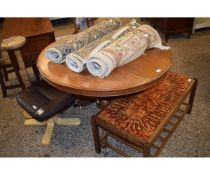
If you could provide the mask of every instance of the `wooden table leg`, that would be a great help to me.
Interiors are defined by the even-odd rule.
[[[143,151],[143,157],[150,157],[151,155],[151,151],[150,147],[145,147]]]
[[[193,86],[190,93],[189,102],[189,106],[190,104],[188,112],[186,113],[190,114],[191,112],[194,100],[196,90],[197,86],[198,80],[197,78],[194,78],[195,82],[193,85]]]
[[[98,126],[97,125],[94,117],[96,116],[92,116],[91,120],[92,130],[94,141],[95,145],[95,149],[96,153],[100,153],[101,152],[101,148],[99,134]]]

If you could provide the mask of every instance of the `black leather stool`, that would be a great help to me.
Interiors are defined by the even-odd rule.
[[[36,125],[47,125],[47,128],[42,140],[42,144],[48,145],[50,143],[53,131],[54,126],[55,124],[66,125],[79,125],[80,123],[80,119],[76,118],[58,118],[57,114],[62,112],[74,104],[75,99],[71,94],[58,90],[50,85],[43,81],[40,81],[35,83],[18,93],[16,97],[18,103],[24,110],[23,114],[26,118],[25,123],[23,124],[31,126]]]

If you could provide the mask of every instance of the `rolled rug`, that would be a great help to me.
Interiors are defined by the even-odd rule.
[[[144,53],[144,51],[148,48],[149,44],[149,38],[143,34],[143,32],[137,30],[133,30],[135,31],[129,33],[115,41],[111,44],[101,50],[97,53],[91,58],[86,63],[88,71],[93,75],[98,77],[103,78],[107,76],[111,73],[111,71],[117,67],[121,66],[128,63],[128,62],[132,61],[137,58]]]
[[[103,78],[109,75],[113,69],[114,69],[130,62],[134,60],[143,54],[146,49],[154,47],[162,49],[169,49],[170,47],[163,46],[162,43],[161,39],[158,33],[155,29],[148,25],[140,25],[138,28],[115,41],[111,44],[101,50],[90,58],[87,62],[87,68],[89,72],[93,75],[98,77]]]
[[[86,63],[88,59],[88,56],[90,52],[87,50],[95,49],[99,50],[107,45],[111,43],[111,40],[108,40],[107,38],[103,41],[99,42],[99,41],[92,43],[90,43],[91,45],[92,46],[88,45],[89,47],[82,48],[77,51],[74,52],[66,56],[66,57],[65,61],[68,68],[75,72],[79,73],[83,71],[86,67]],[[94,47],[98,46],[97,47],[97,48]]]
[[[85,69],[87,60],[94,55],[100,50],[108,45],[114,40],[124,36],[127,33],[135,29],[141,25],[135,22],[137,21],[131,20],[130,23],[124,26],[109,34],[104,36],[101,38],[96,40],[89,44],[78,50],[73,52],[66,56],[66,60],[65,61],[68,68],[75,72],[79,73]]]
[[[150,35],[147,37],[149,37],[150,43],[148,47],[149,48],[158,48],[162,50],[167,50],[171,48],[167,46],[163,46],[162,43],[162,41],[158,32],[152,27],[148,25],[144,24],[145,25],[140,25],[137,30],[141,31],[142,32],[146,35]]]
[[[111,18],[113,19],[102,21],[102,22],[92,26],[84,31],[78,34],[73,35],[73,37],[72,38],[68,40],[68,39],[61,40],[53,45],[53,47],[46,50],[46,57],[50,60],[56,63],[60,64],[64,62],[67,55],[74,51],[75,51],[92,42],[115,30],[121,26],[121,21],[117,18]]]

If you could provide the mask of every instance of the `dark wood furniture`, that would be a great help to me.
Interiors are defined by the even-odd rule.
[[[156,29],[157,29],[165,35],[166,42],[168,42],[168,39],[169,35],[176,33],[186,33],[188,34],[188,38],[190,38],[191,34],[192,34],[194,18],[143,18],[145,19],[152,23]]]
[[[92,117],[92,128],[95,145],[95,149],[97,153],[101,153],[101,147],[104,148],[108,147],[124,156],[129,156],[125,152],[109,143],[109,137],[113,138],[131,147],[140,152],[142,152],[144,157],[153,156],[158,156],[165,145],[186,113],[190,113],[192,108],[197,84],[197,79],[192,79],[187,76],[171,72],[169,72],[165,78],[154,86],[140,93],[124,97],[121,97],[113,100],[101,111],[97,115]],[[184,102],[190,92],[189,103]],[[99,135],[99,129],[102,130]]]
[[[115,69],[107,78],[101,79],[92,75],[86,70],[78,74],[72,71],[64,64],[57,64],[50,61],[46,58],[45,53],[46,49],[52,47],[53,43],[46,48],[42,51],[37,60],[37,65],[41,75],[48,83],[57,88],[77,95],[87,96],[94,97],[106,97],[117,96],[135,93],[145,89],[153,85],[164,77],[163,75],[168,71],[172,63],[172,55],[170,50],[164,51],[157,49],[151,49],[147,51],[145,55],[143,55],[139,58],[121,67]]]
[[[5,39],[14,36],[18,36],[18,35],[26,37],[27,42],[23,48],[21,50],[22,56],[26,67],[28,67],[32,66],[33,69],[35,74],[36,78],[39,79],[39,74],[36,65],[36,60],[39,54],[46,46],[55,41],[54,30],[50,21],[48,18],[5,18],[4,20],[2,34],[3,39]]]

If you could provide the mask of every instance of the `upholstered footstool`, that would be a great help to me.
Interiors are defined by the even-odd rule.
[[[109,142],[110,137],[131,147],[140,152],[142,152],[144,157],[154,156],[158,156],[162,149],[181,121],[186,113],[190,114],[192,107],[198,79],[192,79],[187,76],[171,72],[169,72],[163,80],[154,86],[137,94],[121,97],[113,100],[101,111],[97,115],[92,117],[92,128],[96,152],[100,154],[101,148],[105,148],[107,147],[124,156],[128,156],[129,155]],[[190,94],[186,104],[185,100],[187,98],[188,94]]]
[[[35,126],[46,125],[47,127],[44,135],[42,139],[42,144],[46,145],[50,145],[51,139],[53,132],[54,126],[55,124],[60,125],[70,126],[73,125],[80,125],[80,119],[78,118],[63,118],[58,116],[58,114],[64,111],[68,108],[74,105],[75,97],[72,95],[68,93],[59,90],[51,86],[45,82],[44,81],[40,81],[38,82],[34,82],[34,83],[17,94],[16,98],[17,102],[23,109],[23,114],[25,118],[25,120],[24,125],[29,126]]]

